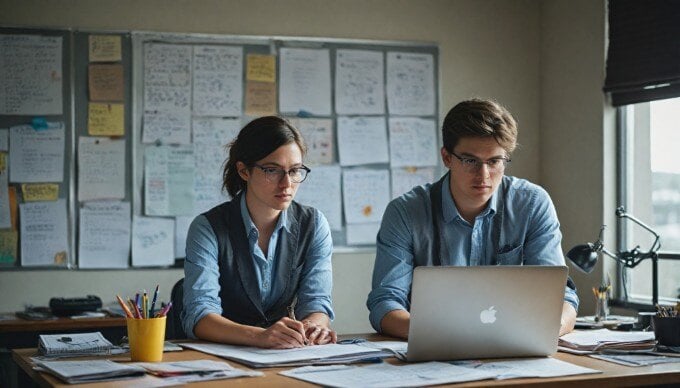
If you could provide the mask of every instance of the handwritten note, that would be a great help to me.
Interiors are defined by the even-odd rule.
[[[341,114],[385,114],[384,71],[383,53],[378,51],[338,49],[336,53],[335,96],[336,113]]]
[[[191,92],[192,46],[167,44],[145,43],[144,48],[144,111],[157,111],[190,114]]]
[[[59,184],[48,184],[22,184],[21,187],[23,199],[25,202],[46,201],[55,201],[58,199],[59,189]]]
[[[339,159],[341,166],[349,166],[376,163],[385,163],[389,162],[387,131],[384,117],[338,117],[337,121],[338,129],[338,139]]]
[[[7,264],[11,264],[16,262],[17,258],[18,234],[17,230],[0,230],[0,263]]]
[[[4,128],[5,129],[0,129],[0,151],[4,152],[8,151],[9,147],[9,133],[8,129]]]
[[[376,244],[376,237],[380,227],[380,222],[375,223],[357,224],[346,224],[346,241],[348,245],[357,245]]]
[[[61,115],[63,111],[62,90],[63,77],[62,68],[62,37],[31,35],[0,35],[0,51],[2,55],[0,66],[0,114],[9,115]]]
[[[169,111],[165,112],[148,111],[143,114],[143,124],[142,143],[152,143],[159,142],[162,144],[190,144],[191,140],[190,114],[187,112],[173,112]]]
[[[295,199],[298,202],[316,208],[324,214],[327,219],[332,230],[338,231],[342,229],[342,202],[340,182],[341,168],[337,165],[319,166],[314,167],[305,182],[299,186]]]
[[[216,117],[194,117],[192,123],[192,135],[194,144],[217,146],[221,147],[225,146],[235,139],[240,129],[241,123],[239,119],[235,119]],[[223,155],[226,157],[226,153]]]
[[[345,218],[348,224],[353,223],[374,223],[379,222],[390,199],[390,195],[389,170],[361,169],[345,169],[342,174],[343,178],[343,197]]]
[[[78,262],[80,268],[127,268],[130,252],[131,230],[131,222],[130,203],[118,201],[98,201],[83,204],[80,210],[79,215]]]
[[[124,123],[124,104],[112,103],[114,104],[92,103],[88,103],[88,134],[95,136],[121,136],[125,134]]]
[[[282,112],[298,113],[300,111],[305,111],[315,115],[331,115],[331,91],[330,58],[328,49],[315,49],[281,48],[280,52],[281,74],[279,93],[280,108]]]
[[[125,147],[126,141],[122,139],[114,139],[99,137],[89,137],[79,136],[78,157],[78,202],[105,199],[123,199],[125,195]]]
[[[224,146],[196,143],[194,145],[194,164],[195,168],[194,179],[194,208],[192,214],[200,214],[227,200],[226,194],[222,192],[222,164],[226,157]]]
[[[305,157],[305,162],[311,165],[324,164],[329,164],[333,163],[334,157],[334,141],[332,119],[300,119],[292,118],[288,121],[301,132],[307,146],[307,153]]]
[[[387,91],[388,109],[391,114],[402,115],[423,116],[435,114],[434,67],[433,56],[429,54],[398,52],[387,52]]]
[[[89,35],[89,62],[113,62],[120,61],[122,57],[121,52],[121,37],[116,35]]]
[[[435,120],[415,118],[390,118],[389,122],[390,142],[390,162],[392,167],[423,166],[436,166],[439,154],[437,148],[437,138],[436,125]]]
[[[271,55],[247,54],[247,66],[246,81],[255,81],[273,83],[276,81],[276,73],[275,56]]]
[[[229,116],[235,117],[242,115],[243,85],[242,81],[243,75],[243,47],[208,46],[193,46],[193,114],[198,115]]]
[[[413,167],[408,168],[399,168],[391,170],[392,176],[392,198],[395,198],[411,190],[413,187],[433,182],[435,178],[435,167],[423,167],[419,168]]]
[[[169,218],[157,218],[151,217],[133,216],[132,233],[132,265],[137,267],[140,266],[166,266],[174,264],[174,220]]]
[[[162,216],[193,215],[194,207],[194,180],[195,170],[193,150],[193,146],[146,146],[145,151],[145,178],[144,187],[145,215]]]
[[[0,173],[3,173],[7,171],[7,156],[8,156],[7,152],[0,152]]]
[[[122,102],[124,99],[124,73],[122,64],[92,64],[88,66],[88,80],[89,100],[96,102]]]
[[[12,218],[10,200],[10,196],[8,182],[8,172],[3,170],[0,174],[0,228],[8,228],[12,227]]]
[[[43,182],[62,182],[64,170],[65,134],[63,123],[50,123],[48,129],[36,130],[27,125],[16,126],[10,128],[10,169],[10,182],[36,183]]]
[[[21,250],[21,265],[26,266],[64,266],[68,264],[68,242],[67,238],[68,222],[65,198],[52,202],[33,202],[20,204],[21,228],[20,232]]]
[[[263,116],[276,114],[277,110],[276,89],[276,84],[267,82],[247,81],[246,88],[246,99],[245,114],[251,116]]]

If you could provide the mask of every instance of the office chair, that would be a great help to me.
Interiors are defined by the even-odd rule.
[[[181,313],[183,309],[183,287],[184,277],[176,282],[171,291],[171,295],[172,307],[169,312],[166,324],[166,339],[186,339],[187,337],[183,329],[181,318]]]

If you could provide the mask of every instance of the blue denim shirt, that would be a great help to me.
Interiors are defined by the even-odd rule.
[[[442,188],[443,237],[449,254],[442,258],[442,265],[461,266],[488,265],[497,260],[499,264],[512,265],[565,265],[561,244],[561,234],[555,209],[549,196],[544,189],[525,180],[505,176],[509,183],[506,216],[509,221],[502,224],[503,232],[509,241],[518,241],[517,246],[512,246],[500,256],[493,252],[492,220],[502,196],[496,191],[486,208],[476,218],[474,224],[470,224],[459,214],[449,189],[450,177],[445,178]],[[387,313],[394,310],[409,310],[410,304],[409,296],[411,287],[414,258],[413,240],[418,238],[417,231],[432,223],[431,215],[426,218],[416,219],[407,211],[409,207],[422,205],[422,199],[413,190],[390,202],[385,211],[377,238],[377,247],[372,286],[367,302],[370,313],[369,319],[375,330],[380,332],[380,322]],[[578,298],[574,289],[565,287],[565,300],[578,309]],[[425,189],[428,194],[432,185],[426,185]]]
[[[192,329],[208,313],[222,314],[219,279],[218,254],[218,243],[212,228],[206,216],[200,215],[194,219],[188,231],[186,247],[186,257],[184,265],[185,283],[192,287],[185,287],[184,301],[193,301],[184,305],[183,318],[184,330],[190,338],[196,338]],[[305,260],[310,264],[308,273],[302,275],[298,292],[298,299],[296,313],[302,318],[314,312],[323,312],[333,320],[334,316],[331,304],[332,276],[331,258],[332,252],[332,242],[329,224],[321,212],[316,211],[317,222],[312,246]],[[283,210],[270,238],[266,257],[257,243],[259,233],[249,214],[245,201],[245,195],[242,195],[240,205],[251,255],[255,263],[256,276],[262,297],[262,307],[268,309],[283,292],[285,281],[280,277],[286,275],[275,273],[277,257],[277,246],[291,229],[287,224],[286,210]]]

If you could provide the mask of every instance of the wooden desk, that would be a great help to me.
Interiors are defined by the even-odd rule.
[[[0,321],[0,387],[15,387],[21,385],[17,378],[17,368],[10,355],[10,349],[37,347],[39,335],[49,333],[71,333],[99,331],[109,340],[117,344],[126,333],[126,322],[124,317],[103,317],[101,318],[85,318],[81,319],[61,318],[50,320],[35,321],[19,319],[5,320]]]
[[[628,367],[583,356],[579,356],[563,353],[558,353],[553,357],[573,364],[604,371],[600,374],[583,375],[555,378],[540,378],[503,380],[499,381],[487,380],[453,385],[457,387],[501,386],[521,386],[544,387],[550,386],[571,387],[596,387],[600,388],[609,387],[623,387],[674,384],[680,383],[680,363],[665,364],[643,367]],[[265,376],[214,381],[194,384],[206,387],[221,387],[227,384],[239,384],[245,386],[268,386],[285,387],[314,386],[311,384],[276,374],[287,368],[266,368],[257,370],[264,372]],[[13,358],[25,373],[34,381],[45,387],[73,387],[47,374],[33,371],[29,357],[36,355],[36,349],[21,349],[13,351]],[[190,350],[179,352],[164,353],[164,361],[192,360],[199,359],[224,360],[214,356]],[[78,388],[102,388],[134,386],[134,380],[122,380],[118,381],[92,384],[78,384]],[[118,361],[129,361],[129,356],[117,356],[109,358]],[[249,369],[232,361],[227,361],[233,365],[240,368]],[[388,359],[389,363],[400,364],[396,359]],[[369,339],[381,339],[375,335],[369,335]]]

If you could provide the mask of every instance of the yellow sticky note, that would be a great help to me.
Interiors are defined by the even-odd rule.
[[[0,152],[0,173],[2,173],[6,171],[6,155],[8,155],[4,152]]]
[[[0,230],[0,263],[15,263],[17,256],[18,236],[18,232],[15,230],[2,229],[4,230]]]
[[[124,135],[124,104],[90,103],[88,111],[88,134],[96,136],[120,136]]]
[[[22,193],[24,201],[28,202],[37,201],[54,201],[58,200],[59,188],[58,184],[46,184],[21,184]]]
[[[271,115],[276,113],[276,83],[248,81],[246,84],[246,93],[245,114],[252,116],[258,116]]]
[[[276,74],[275,57],[271,55],[265,55],[249,54],[247,57],[247,80],[250,81],[271,82],[275,82],[276,78]]]
[[[90,62],[115,62],[121,60],[121,37],[116,35],[89,35],[89,58]]]

